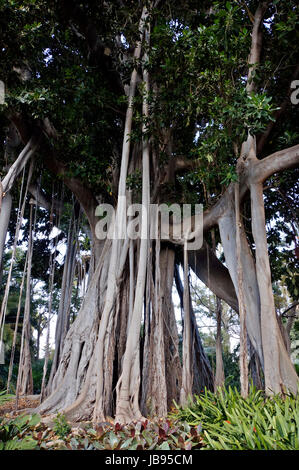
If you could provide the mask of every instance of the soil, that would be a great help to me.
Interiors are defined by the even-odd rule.
[[[36,408],[39,404],[40,403],[38,395],[30,395],[32,396],[21,397],[19,398],[18,403],[18,408],[16,411],[16,399],[13,399],[7,402],[2,405],[0,405],[0,417],[9,414],[14,415],[18,415],[26,411],[26,410]]]

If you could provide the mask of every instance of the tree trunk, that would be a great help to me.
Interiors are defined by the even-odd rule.
[[[249,371],[250,377],[254,386],[255,386],[257,390],[264,390],[264,388],[262,376],[262,370],[260,362],[258,356],[251,343],[249,338],[248,336],[249,350],[250,357],[249,364]]]
[[[225,382],[225,378],[223,362],[222,339],[221,329],[222,313],[222,307],[221,300],[216,296],[216,321],[217,325],[216,332],[216,369],[214,387],[216,391],[218,387],[223,387]]]
[[[2,202],[0,214],[0,285],[2,281],[3,269],[3,257],[5,246],[6,239],[7,235],[8,226],[10,218],[11,211],[12,205],[12,198],[10,193],[7,193],[3,199],[2,198]]]
[[[204,350],[201,339],[199,333],[195,315],[193,309],[191,299],[190,300],[190,311],[192,332],[192,336],[194,339],[194,369],[193,392],[197,394],[201,392],[206,388],[209,390],[213,391],[214,387],[214,377],[212,369],[208,358]],[[176,264],[175,269],[175,281],[178,294],[180,298],[181,309],[183,309],[184,303],[184,289],[180,277],[178,267]]]
[[[240,235],[241,251],[241,255],[244,277],[243,283],[244,289],[244,301],[247,307],[246,326],[250,339],[254,348],[257,352],[262,365],[264,361],[261,335],[260,314],[260,296],[258,287],[254,260],[244,232],[242,229]],[[219,219],[219,229],[226,262],[229,272],[237,293],[238,291],[237,261],[236,250],[236,231],[235,212],[232,200],[227,210]]]
[[[32,266],[33,244],[33,237],[35,226],[35,220],[34,222],[34,227],[32,218],[33,208],[31,204],[30,209],[29,231],[28,254],[27,272],[26,289],[26,296],[25,303],[23,324],[21,346],[19,366],[18,373],[16,397],[17,395],[16,404],[18,401],[18,395],[29,395],[33,393],[32,367],[30,346],[31,332],[30,318],[31,302],[31,272]]]
[[[297,393],[298,376],[287,352],[277,320],[271,281],[271,274],[268,253],[267,241],[265,225],[265,216],[263,196],[263,187],[262,183],[253,183],[250,187],[251,198],[252,228],[256,251],[256,268],[258,284],[261,300],[261,326],[264,362],[265,389],[267,394],[280,393],[288,390],[295,394]]]
[[[184,250],[184,314],[183,337],[183,355],[182,359],[183,363],[182,370],[182,383],[180,395],[180,401],[181,405],[185,406],[192,398],[193,376],[193,344],[194,339],[192,335],[191,323],[190,306],[189,280],[188,265],[188,260],[187,241]]]
[[[139,406],[140,369],[139,358],[139,345],[141,322],[146,278],[147,264],[149,249],[149,223],[150,215],[149,211],[150,197],[150,168],[149,164],[150,156],[150,146],[148,138],[146,137],[147,125],[145,121],[142,130],[143,134],[142,183],[142,203],[141,226],[141,235],[135,297],[132,318],[130,322],[123,362],[123,369],[117,385],[116,422],[124,423],[143,418],[142,417]],[[142,109],[144,120],[149,119],[149,78],[147,69],[143,69],[143,77],[145,88]],[[145,27],[145,39],[148,44],[149,39],[148,24]],[[148,16],[148,12],[144,9],[144,25]],[[143,60],[147,60],[146,53]]]
[[[245,234],[240,215],[240,206],[239,181],[235,185],[235,191],[236,235],[236,253],[237,263],[238,285],[239,314],[240,322],[240,374],[241,394],[244,399],[248,396],[248,370],[247,347],[246,312],[246,306],[244,300],[244,285],[243,283],[244,273],[241,254],[241,230],[245,238]]]

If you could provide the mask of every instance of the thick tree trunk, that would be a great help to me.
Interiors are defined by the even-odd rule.
[[[138,267],[134,305],[127,338],[126,348],[123,361],[123,370],[118,382],[117,388],[116,421],[123,423],[142,418],[139,406],[140,369],[139,358],[139,345],[141,322],[146,278],[147,264],[149,249],[149,222],[150,216],[149,212],[150,196],[150,169],[149,165],[150,155],[150,146],[148,138],[145,136],[147,129],[147,124],[144,122],[142,131],[143,135],[142,176],[142,203],[141,226],[141,235]],[[143,100],[143,115],[144,119],[149,119],[149,106],[148,102],[149,92],[149,78],[147,69],[143,69],[143,77],[145,88]],[[148,15],[146,9],[144,12],[144,24]],[[146,40],[148,43],[148,33],[146,29]],[[144,58],[146,61],[147,57],[145,54]]]
[[[235,206],[236,228],[236,252],[237,264],[238,286],[239,313],[240,323],[240,374],[241,394],[245,399],[248,395],[248,370],[247,347],[247,335],[246,324],[247,312],[246,305],[244,301],[244,286],[243,282],[244,278],[244,273],[241,254],[241,231],[245,237],[244,229],[240,214],[240,198],[239,181],[235,185]]]
[[[174,263],[175,255],[174,250],[168,247],[162,247],[160,252],[158,239],[156,242],[156,256],[155,263],[156,267],[155,280],[155,286],[152,278],[151,285],[152,289],[151,302],[145,302],[150,305],[151,310],[147,310],[145,325],[145,335],[143,356],[142,393],[142,410],[146,415],[163,417],[167,414],[167,409],[172,406],[174,398],[177,402],[179,395],[178,391],[181,381],[181,367],[179,355],[179,340],[172,299],[172,289],[174,274]],[[148,282],[152,276],[152,270],[149,264],[149,271]]]
[[[190,311],[192,331],[192,336],[194,339],[194,369],[193,392],[197,394],[201,392],[206,388],[213,391],[214,387],[214,377],[212,369],[208,358],[204,350],[201,339],[199,333],[195,315],[192,305],[191,298],[190,299]],[[184,289],[180,278],[178,266],[176,264],[175,271],[175,281],[178,294],[180,298],[181,309],[183,309],[184,303]]]
[[[247,330],[251,341],[254,348],[257,352],[262,365],[263,363],[263,354],[261,334],[260,315],[260,296],[257,281],[254,261],[244,231],[241,229],[241,250],[240,250],[243,268],[244,278],[243,282],[244,290],[244,301],[247,307],[246,324]],[[221,240],[224,252],[226,263],[232,279],[236,292],[238,292],[237,259],[236,252],[236,232],[235,213],[232,201],[227,211],[219,220],[219,225]]]
[[[271,274],[268,253],[267,241],[265,225],[265,216],[263,196],[263,185],[260,183],[253,183],[250,187],[251,198],[252,228],[256,251],[256,268],[258,284],[261,300],[261,326],[264,362],[265,389],[267,394],[280,393],[288,390],[297,394],[298,377],[294,367],[291,361],[284,343],[277,320],[271,281]]]
[[[181,387],[182,371],[179,353],[179,338],[172,297],[172,293],[174,277],[175,255],[175,251],[170,247],[166,247],[161,250],[160,257],[161,289],[162,304],[163,326],[164,336],[166,377],[167,397],[167,402],[168,410],[173,404],[173,400],[179,401],[179,391]]]
[[[183,406],[187,404],[192,399],[193,379],[193,350],[194,338],[192,334],[191,321],[190,308],[191,298],[190,300],[189,283],[188,260],[187,241],[184,250],[184,313],[183,336],[183,354],[182,360],[183,364],[182,369],[182,383],[180,395],[180,402]]]
[[[63,351],[57,371],[53,379],[52,386],[52,394],[39,406],[38,411],[42,412],[53,413],[57,410],[65,412],[71,420],[90,419],[92,415],[94,405],[96,390],[96,382],[93,369],[93,364],[95,357],[95,348],[101,308],[103,304],[103,297],[105,294],[107,275],[107,261],[109,261],[109,255],[111,242],[107,240],[100,259],[83,301],[81,308],[77,317],[67,333],[64,344]]]

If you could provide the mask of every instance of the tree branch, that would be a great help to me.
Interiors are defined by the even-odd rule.
[[[263,18],[269,4],[269,0],[264,2],[260,2],[258,7],[255,13],[252,33],[252,37],[251,48],[249,58],[249,66],[247,83],[246,88],[247,92],[250,93],[254,91],[256,87],[253,79],[254,77],[254,72],[258,63],[259,65],[262,46],[262,32],[261,27]]]
[[[289,168],[297,167],[299,164],[299,144],[292,147],[276,152],[261,160],[257,160],[254,165],[252,173],[250,178],[252,183],[262,183],[269,177],[275,173]]]

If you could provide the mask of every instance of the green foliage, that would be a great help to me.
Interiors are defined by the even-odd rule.
[[[230,387],[227,389],[223,389],[214,394],[206,390],[204,394],[195,397],[194,405],[181,409],[177,405],[177,412],[172,415],[181,420],[186,420],[191,426],[200,425],[202,430],[204,449],[227,450],[299,450],[299,397],[288,395],[284,398],[278,395],[267,399],[262,391],[251,388],[248,398],[244,399],[237,390]]]
[[[56,417],[54,418],[54,422],[55,424],[53,428],[54,432],[60,437],[62,438],[64,437],[70,432],[71,428],[68,423],[65,416],[63,414],[59,413],[58,413]]]
[[[31,416],[23,415],[19,416],[13,420],[9,420],[5,419],[0,420],[0,450],[32,450],[37,448],[37,442],[27,433],[31,430],[35,428],[39,424],[40,420],[40,416],[36,414]]]
[[[113,426],[105,427],[100,426],[95,429],[88,429],[86,439],[71,438],[70,445],[72,449],[84,448],[90,450],[95,449],[104,450],[174,450],[178,449],[187,450],[200,446],[200,437],[196,429],[185,423],[174,423],[169,420],[162,422],[146,422],[123,426],[117,423]]]
[[[34,449],[32,448],[55,450],[159,450],[190,450],[194,448],[200,448],[202,439],[199,432],[199,428],[193,427],[188,424],[167,419],[153,422],[146,421],[128,425],[112,424],[105,422],[93,428],[90,422],[79,428],[71,428],[61,414],[54,419],[54,425],[52,429],[39,422],[39,416],[31,417],[25,416],[12,420],[4,419],[0,425],[0,448],[5,449]]]

